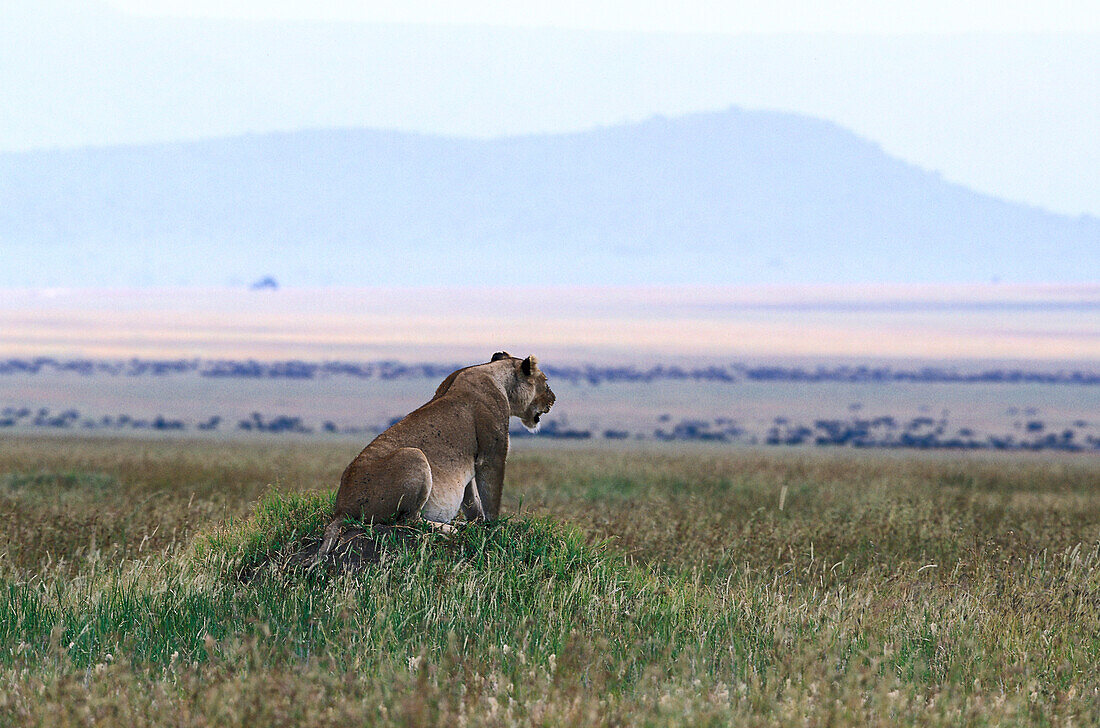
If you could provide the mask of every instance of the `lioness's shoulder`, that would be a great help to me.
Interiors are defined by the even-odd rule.
[[[441,382],[432,398],[433,400],[437,399],[447,393],[451,388],[458,377],[469,370],[487,366],[487,364],[478,364],[461,368],[451,373]],[[507,352],[500,351],[493,354],[488,364],[492,364],[505,359],[513,359]]]

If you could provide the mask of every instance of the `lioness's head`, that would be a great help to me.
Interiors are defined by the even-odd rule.
[[[534,430],[538,426],[541,416],[549,411],[555,402],[556,397],[548,385],[546,375],[539,369],[537,360],[533,355],[522,360],[516,357],[512,357],[505,352],[499,352],[492,357],[493,362],[507,359],[513,368],[514,384],[509,394],[512,415],[520,418],[522,424],[530,430]]]

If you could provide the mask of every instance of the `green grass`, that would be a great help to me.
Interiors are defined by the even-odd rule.
[[[322,532],[332,500],[332,486],[350,455],[336,446],[29,439],[0,443],[0,519],[6,527],[0,563],[0,725],[243,725],[358,724],[587,725],[869,725],[1077,725],[1100,721],[1100,465],[1090,459],[913,457],[695,451],[517,453],[510,459],[504,519],[444,536],[424,527],[389,542],[382,562],[352,574],[288,568],[266,556]]]
[[[304,537],[321,535],[331,516],[335,501],[335,492],[285,494],[275,490],[264,493],[251,517],[237,521],[231,519],[212,533],[197,539],[195,543],[195,555],[198,560],[217,563],[223,573],[239,573],[243,570],[252,570],[268,560],[270,555],[286,548]]]

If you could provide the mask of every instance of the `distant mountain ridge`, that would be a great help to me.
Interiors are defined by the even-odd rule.
[[[827,122],[787,113],[734,109],[573,133],[473,140],[358,129],[256,135],[186,143],[0,155],[0,286],[35,287],[73,286],[244,285],[269,275],[284,285],[583,285],[1011,281],[1094,282],[1100,269],[1100,219],[1067,217],[981,195],[884,154],[877,146]]]

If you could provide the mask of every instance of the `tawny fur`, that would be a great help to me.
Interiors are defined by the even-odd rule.
[[[471,521],[498,517],[508,445],[508,418],[519,417],[525,426],[532,430],[556,400],[534,356],[522,360],[499,351],[489,363],[463,368],[445,377],[431,400],[380,434],[344,470],[331,523],[327,526],[315,563],[322,561],[334,546],[348,517],[379,524],[408,523],[423,518],[436,524],[446,524],[461,514]]]

